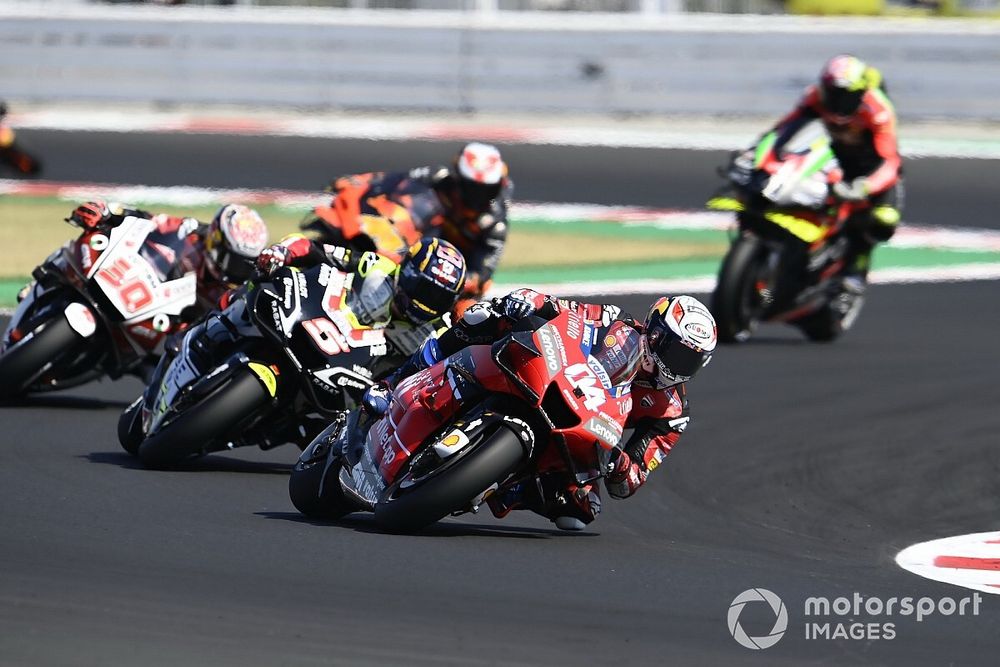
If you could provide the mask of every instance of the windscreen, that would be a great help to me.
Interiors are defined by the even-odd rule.
[[[598,342],[597,347],[591,350],[591,355],[597,360],[607,373],[612,386],[620,386],[631,382],[637,371],[641,362],[641,337],[638,331],[622,322],[614,322]]]

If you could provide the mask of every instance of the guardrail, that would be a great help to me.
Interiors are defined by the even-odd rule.
[[[1000,24],[953,20],[894,20],[692,15],[669,16],[507,13],[485,16],[477,13],[284,9],[62,6],[58,15],[17,5],[0,8],[0,77],[5,97],[35,101],[154,102],[169,104],[236,104],[313,108],[425,110],[429,112],[537,112],[541,113],[767,115],[782,113],[830,55],[844,51],[856,54],[882,67],[902,117],[1000,120]]]

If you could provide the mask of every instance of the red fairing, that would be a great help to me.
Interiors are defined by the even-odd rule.
[[[381,474],[387,485],[392,484],[406,468],[407,459],[432,436],[441,434],[442,429],[453,420],[463,403],[456,393],[455,383],[446,371],[450,361],[474,370],[476,381],[490,394],[508,394],[518,397],[532,410],[557,409],[560,422],[551,428],[551,438],[562,441],[579,470],[595,470],[599,467],[598,448],[611,449],[619,444],[632,403],[627,386],[632,377],[612,393],[602,381],[603,368],[581,350],[581,341],[587,340],[589,327],[577,313],[565,310],[531,334],[535,352],[512,340],[507,343],[501,355],[502,362],[529,391],[525,390],[496,364],[490,345],[470,346],[433,366],[406,379],[395,388],[393,403],[387,416],[373,426],[368,440],[369,454],[379,464]],[[555,448],[542,441],[537,470],[565,468],[565,463]],[[468,363],[461,364],[464,355]]]
[[[397,386],[389,413],[372,427],[373,435],[368,442],[373,460],[380,462],[380,471],[387,484],[392,482],[417,447],[451,420],[462,406],[462,402],[453,395],[454,385],[446,378],[447,359],[406,379]],[[490,345],[469,348],[477,371],[477,379],[489,390],[504,393],[514,393],[514,389],[505,375],[496,366],[492,359]]]

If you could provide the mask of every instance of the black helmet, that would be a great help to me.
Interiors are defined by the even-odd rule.
[[[435,238],[424,238],[409,247],[400,267],[396,293],[393,301],[396,312],[414,323],[423,323],[439,318],[454,306],[464,285],[466,276],[466,264],[463,255],[449,242]]]

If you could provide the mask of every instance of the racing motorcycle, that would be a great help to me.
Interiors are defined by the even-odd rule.
[[[372,424],[362,442],[357,439],[361,411],[341,416],[303,451],[290,477],[289,490],[294,506],[307,516],[334,519],[355,511],[372,511],[378,524],[392,531],[415,531],[448,515],[477,512],[481,504],[531,489],[544,499],[543,479],[555,476],[564,483],[592,484],[604,476],[614,449],[618,446],[631,405],[630,389],[640,358],[639,334],[625,325],[595,342],[593,327],[574,312],[564,312],[551,321],[529,316],[493,345],[473,345],[404,380],[395,388],[387,415]],[[491,505],[495,515],[503,516],[506,512]],[[567,502],[557,494],[550,502]]]
[[[6,165],[17,173],[28,176],[37,176],[41,170],[41,164],[38,159],[23,149],[16,141],[16,134],[12,127],[2,122],[7,110],[4,104],[0,102],[0,164]]]
[[[392,282],[375,269],[368,271],[359,289],[355,276],[324,264],[306,270],[284,267],[264,280],[252,281],[238,290],[225,309],[211,314],[186,332],[181,340],[170,343],[145,392],[122,413],[117,433],[122,447],[149,467],[165,468],[192,456],[252,444],[267,449],[292,441],[304,446],[343,409],[352,407],[372,382],[373,372],[384,373],[387,344],[383,328],[388,319],[379,320],[373,313],[392,293]]]
[[[334,245],[350,248],[356,252],[374,251],[398,263],[402,260],[407,248],[421,238],[409,211],[384,195],[366,197],[367,185],[353,185],[337,191],[329,206],[318,206],[302,221],[301,229],[314,232],[321,241]]]
[[[812,341],[831,341],[854,325],[864,299],[841,288],[848,244],[843,225],[860,204],[835,199],[830,187],[842,178],[842,172],[832,152],[828,136],[819,121],[805,126],[779,152],[771,151],[777,138],[774,132],[767,134],[754,149],[737,154],[723,173],[729,184],[708,202],[709,209],[736,212],[737,229],[720,270],[711,303],[721,342],[741,342],[749,339],[761,321],[780,321],[795,325]]]
[[[181,273],[175,261],[183,246],[183,236],[159,234],[155,221],[127,216],[119,226],[112,228],[84,229],[81,235],[53,253],[33,271],[31,282],[20,292],[18,305],[0,343],[0,398],[9,399],[28,393],[73,387],[105,375],[115,379],[126,373],[146,375],[166,336],[191,319],[197,296],[197,278],[193,272]]]

